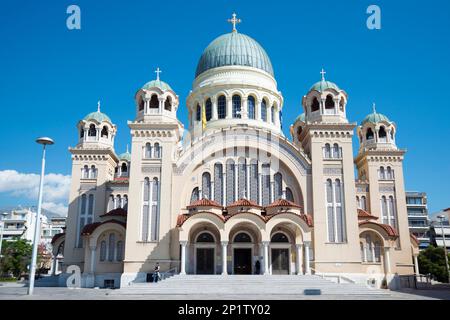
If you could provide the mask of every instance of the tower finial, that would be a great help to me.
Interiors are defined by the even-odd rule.
[[[232,15],[232,19],[231,19],[226,20],[233,25],[233,30],[231,31],[236,32],[237,32],[236,25],[237,24],[241,23],[243,21],[240,19],[236,19],[236,13],[233,13]]]
[[[374,101],[373,106],[373,112],[375,115],[376,111],[376,105]]]
[[[160,79],[160,73],[162,73],[162,72],[158,66],[156,70],[155,71],[155,72],[157,75],[156,80],[159,81]]]
[[[97,110],[98,108],[97,112],[100,112],[100,104],[101,104],[99,99],[97,107]]]
[[[323,67],[320,73],[322,77],[322,81],[325,81],[325,77],[326,71],[325,73],[324,69]]]

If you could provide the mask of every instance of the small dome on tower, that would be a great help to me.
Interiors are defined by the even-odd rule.
[[[153,80],[145,84],[142,88],[143,89],[149,89],[155,87],[156,87],[162,90],[162,91],[166,91],[170,90],[173,91],[171,87],[165,82],[158,79],[157,80]]]
[[[305,113],[303,113],[299,115],[294,121],[295,124],[298,120],[299,121],[305,122]]]
[[[337,91],[340,91],[339,87],[334,83],[330,81],[327,81],[323,79],[322,80],[315,83],[310,89],[310,91],[315,90],[321,92],[322,92],[327,89],[333,89]]]
[[[391,122],[388,118],[388,117],[380,113],[377,113],[375,109],[373,112],[365,117],[361,124],[363,125],[366,123],[373,123],[375,124],[381,122]]]
[[[130,162],[131,160],[131,155],[128,151],[119,155],[119,160],[127,161]]]

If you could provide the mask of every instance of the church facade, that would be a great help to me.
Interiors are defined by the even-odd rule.
[[[408,230],[402,162],[406,151],[397,147],[396,124],[375,110],[358,124],[347,119],[347,93],[325,77],[323,69],[321,78],[302,98],[303,111],[290,126],[290,138],[284,135],[282,129],[283,96],[278,88],[269,56],[253,38],[236,31],[237,18],[232,16],[233,30],[211,42],[200,57],[193,85],[186,102],[189,118],[187,129],[177,118],[179,98],[174,90],[158,76],[137,91],[135,97],[136,118],[127,124],[131,134],[131,150],[121,154],[116,153],[113,142],[118,128],[99,108],[78,122],[78,143],[69,150],[72,156],[72,179],[66,234],[57,236],[54,246],[64,249],[64,269],[71,265],[78,265],[82,272],[82,286],[127,286],[133,282],[146,282],[158,262],[162,272],[229,275],[242,274],[266,275],[277,274],[306,274],[339,275],[360,282],[393,286],[398,275],[414,273],[417,268],[418,243]],[[359,143],[359,149],[355,158],[352,143],[355,133]]]

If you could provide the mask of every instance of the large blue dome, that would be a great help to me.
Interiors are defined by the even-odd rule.
[[[272,65],[268,55],[258,42],[246,35],[236,32],[230,32],[232,33],[225,34],[212,41],[204,51],[197,66],[196,77],[206,71],[215,68],[225,66],[245,66],[260,69],[274,76]]]

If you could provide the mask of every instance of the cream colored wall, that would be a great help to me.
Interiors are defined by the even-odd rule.
[[[106,212],[106,189],[105,182],[112,180],[116,161],[116,157],[113,150],[87,150],[71,149],[72,157],[72,166],[71,187],[69,197],[69,207],[68,211],[66,235],[64,254],[64,265],[67,266],[72,264],[76,264],[83,268],[84,256],[84,248],[76,248],[77,233],[80,232],[78,224],[81,196],[84,193],[94,194],[94,202],[93,221],[99,221],[99,216]],[[81,173],[84,165],[95,165],[97,172],[97,179],[82,179]],[[91,191],[85,190],[81,190],[81,184],[86,185],[92,185]]]
[[[360,272],[361,268],[360,262],[359,239],[357,212],[355,200],[356,196],[353,159],[352,139],[353,131],[353,125],[346,128],[336,128],[318,125],[309,127],[307,125],[305,130],[309,130],[306,141],[304,143],[311,156],[312,166],[312,193],[314,226],[313,233],[314,263],[313,267],[319,272]],[[325,183],[328,178],[334,179],[339,178],[343,182],[345,222],[346,242],[341,244],[328,243],[326,199]],[[324,160],[323,149],[326,143],[333,144],[337,142],[342,149],[342,161],[338,160]],[[327,165],[331,165],[342,168],[342,174],[325,174],[324,169]]]

